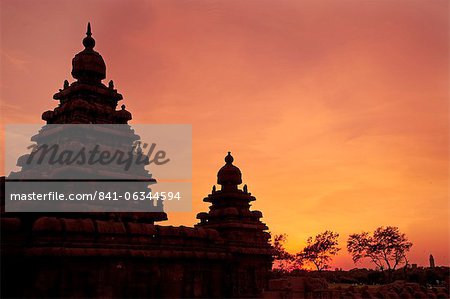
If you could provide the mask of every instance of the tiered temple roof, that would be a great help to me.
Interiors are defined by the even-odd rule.
[[[242,183],[242,174],[239,168],[233,165],[234,158],[231,155],[230,151],[225,158],[225,164],[219,171],[217,175],[217,182],[222,188],[217,191],[214,185],[211,193],[202,201],[211,203],[210,210],[208,213],[204,212],[198,214],[196,218],[201,220],[197,227],[213,228],[219,231],[221,235],[232,243],[241,246],[257,246],[263,252],[267,253],[268,245],[268,241],[270,237],[269,233],[265,232],[268,228],[260,219],[262,218],[262,213],[256,210],[250,211],[250,202],[255,201],[255,197],[248,191],[247,184],[240,190],[238,186]]]
[[[125,105],[122,105],[120,110],[116,110],[119,101],[123,99],[122,95],[115,89],[112,79],[106,87],[101,81],[106,78],[106,65],[101,55],[94,50],[95,45],[95,41],[92,35],[90,23],[88,26],[86,36],[83,40],[84,50],[75,55],[72,61],[72,75],[77,81],[70,83],[65,79],[63,87],[52,97],[60,102],[58,107],[53,110],[47,111],[43,113],[42,118],[49,124],[127,124],[132,118],[132,114],[125,109]]]
[[[101,55],[94,50],[95,44],[91,29],[90,23],[88,23],[86,36],[83,40],[84,49],[73,57],[71,73],[75,80],[72,84],[65,80],[62,88],[52,97],[60,103],[55,109],[44,112],[41,117],[47,124],[31,140],[36,142],[37,148],[42,145],[50,146],[54,144],[58,145],[60,151],[86,148],[93,149],[98,145],[102,149],[113,153],[117,150],[135,156],[142,154],[132,149],[140,138],[128,124],[132,117],[131,113],[122,105],[120,110],[116,110],[119,101],[124,98],[114,87],[112,79],[107,86],[101,82],[106,78],[106,65]],[[120,166],[113,163],[102,166],[85,164],[81,166],[75,165],[53,165],[49,168],[49,163],[25,163],[31,155],[26,153],[18,159],[17,165],[22,167],[21,171],[11,173],[8,179],[46,179],[51,180],[63,178],[83,178],[103,180],[141,180],[143,183],[134,183],[130,188],[122,191],[137,191],[131,188],[140,188],[138,191],[146,190],[147,186],[157,182],[145,168],[150,162],[133,165],[129,171],[124,171]],[[156,201],[155,211],[144,213],[135,212],[131,213],[120,212],[115,215],[128,220],[135,219],[151,223],[158,221],[167,220],[167,215],[163,210],[162,201]],[[96,126],[81,126],[76,133],[70,126],[51,126],[55,125],[71,125],[73,124],[96,124]],[[77,184],[69,181],[66,185],[68,189],[77,189]],[[97,217],[110,218],[110,213],[96,213]],[[77,217],[83,217],[83,214],[73,214]],[[93,190],[97,190],[97,185],[93,185]],[[122,125],[120,126],[101,126],[103,125]]]

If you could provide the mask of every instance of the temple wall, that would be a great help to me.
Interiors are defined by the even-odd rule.
[[[248,248],[239,253],[229,247],[214,229],[164,226],[140,223],[128,223],[87,219],[64,219],[53,217],[43,217],[35,221],[31,227],[24,226],[19,218],[8,218],[2,217],[2,292],[5,297],[160,297],[170,298],[187,297],[193,298],[210,297],[253,297],[261,292],[267,283],[267,274],[271,264],[268,257]]]

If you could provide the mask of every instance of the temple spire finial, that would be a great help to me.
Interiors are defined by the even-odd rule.
[[[91,31],[91,27],[90,22],[88,22],[86,35],[89,36],[93,35],[92,34]]]
[[[94,50],[96,42],[92,36],[92,28],[90,22],[87,23],[86,34],[82,41],[84,48],[82,51],[75,55],[75,56],[72,60],[72,76],[80,81],[94,83],[96,84],[101,82],[102,80],[106,78],[106,66],[104,61],[100,54]],[[114,88],[112,91],[115,92]]]
[[[84,45],[86,49],[92,50],[95,46],[95,41],[93,37],[92,39],[92,35],[90,22],[88,22],[86,36],[83,40],[83,45]]]
[[[234,160],[234,159],[231,155],[231,151],[228,151],[228,155],[225,157],[225,161],[227,164],[231,164]]]

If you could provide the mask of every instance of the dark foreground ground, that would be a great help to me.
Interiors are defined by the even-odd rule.
[[[379,271],[364,269],[355,269],[348,271],[323,271],[320,273],[316,271],[296,271],[289,273],[274,272],[269,284],[269,289],[264,292],[264,298],[327,298],[331,299],[338,298],[375,298],[379,299],[396,298],[449,298],[449,287],[450,267],[437,267],[435,268],[429,268],[401,269],[394,272],[391,277],[390,282],[387,274]]]

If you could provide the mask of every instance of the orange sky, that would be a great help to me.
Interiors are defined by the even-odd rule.
[[[47,1],[1,0],[1,99],[2,125],[13,123],[40,123],[41,112],[57,106],[52,96],[62,85],[64,79],[73,80],[70,75],[72,57],[80,51],[87,21],[91,21],[98,50],[107,63],[107,80],[112,79],[134,117],[132,123],[191,123],[193,127],[193,213],[170,213],[168,224],[194,225],[196,212],[208,210],[202,198],[209,193],[227,150],[231,150],[249,188],[257,198],[254,208],[263,211],[265,221],[274,233],[288,233],[288,249],[295,251],[304,245],[307,237],[328,229],[340,232],[343,247],[348,234],[387,225],[399,226],[414,244],[410,257],[412,262],[426,265],[430,252],[434,255],[437,265],[449,264],[449,115],[448,2],[444,0],[352,1],[255,1]],[[345,249],[334,261],[333,267],[354,267]]]

